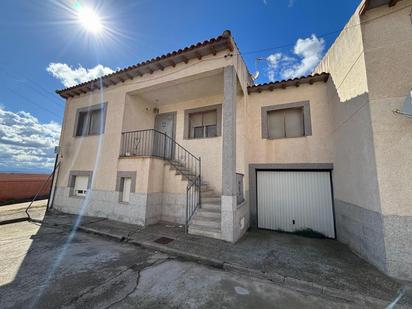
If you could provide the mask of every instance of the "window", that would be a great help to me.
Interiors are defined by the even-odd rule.
[[[87,112],[80,112],[78,115],[78,120],[76,132],[76,136],[81,136],[86,135],[85,133],[87,117]]]
[[[184,139],[199,139],[203,138],[216,137],[221,135],[222,109],[222,105],[215,105],[202,107],[193,109],[185,110],[184,129]]]
[[[89,107],[80,109],[77,112],[76,122],[75,129],[75,136],[80,136],[95,135],[102,134],[104,131],[105,118],[106,108],[106,104],[101,104]]]
[[[74,182],[74,186],[73,195],[78,196],[84,197],[85,196],[87,192],[88,184],[89,179],[88,176],[72,176],[75,178]]]
[[[262,138],[273,139],[288,138],[308,136],[311,135],[311,125],[309,101],[304,101],[302,102],[298,102],[268,106],[262,107]]]
[[[304,136],[304,127],[303,108],[294,108],[290,109],[276,110],[268,112],[268,138],[287,138]]]
[[[120,180],[120,201],[128,203],[130,199],[130,195],[132,183],[132,178],[130,177],[121,177]]]
[[[119,201],[125,203],[129,203],[131,194],[135,192],[136,184],[136,172],[122,171],[117,171],[116,191],[119,192]]]
[[[189,114],[190,138],[194,138],[217,137],[217,110],[213,110],[209,111],[194,113]]]
[[[90,112],[90,117],[89,134],[100,134],[103,126],[102,115],[103,115],[102,110],[103,109],[99,109]]]
[[[86,196],[87,193],[90,188],[93,172],[91,171],[81,171],[75,170],[77,171],[70,171],[69,176],[68,187],[70,188],[69,195],[70,196],[77,196],[82,197]]]

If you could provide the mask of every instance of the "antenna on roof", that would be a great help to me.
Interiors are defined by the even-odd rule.
[[[255,72],[252,76],[252,80],[254,81],[259,77],[260,73],[258,69],[258,62],[262,60],[265,60],[265,58],[261,57],[257,57],[255,60]]]

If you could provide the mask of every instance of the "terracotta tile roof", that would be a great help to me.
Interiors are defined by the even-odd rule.
[[[119,70],[115,72],[96,79],[63,89],[55,91],[55,92],[64,98],[72,97],[102,87],[107,87],[133,78],[137,76],[142,76],[147,73],[151,74],[155,71],[162,70],[166,67],[175,65],[182,62],[187,63],[191,59],[196,58],[200,59],[205,56],[211,54],[217,55],[215,53],[225,50],[233,51],[234,47],[230,30],[225,30],[220,36],[194,44],[184,48],[151,59]]]
[[[289,86],[293,86],[297,87],[302,84],[308,83],[311,84],[321,81],[326,82],[329,77],[329,73],[317,73],[312,75],[304,76],[292,79],[278,81],[250,86],[248,88],[248,93],[252,93],[257,92],[259,93],[263,91],[271,91],[275,89],[279,89],[279,88],[283,89]]]

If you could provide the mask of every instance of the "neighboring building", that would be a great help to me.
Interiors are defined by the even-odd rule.
[[[56,183],[54,208],[65,212],[104,217],[134,224],[145,225],[165,221],[188,225],[188,232],[233,242],[237,241],[249,227],[290,231],[311,229],[346,243],[357,253],[390,275],[400,278],[412,279],[412,187],[409,180],[412,174],[412,119],[391,112],[401,107],[412,87],[412,27],[410,17],[412,0],[394,1],[370,1],[361,4],[313,74],[302,78],[259,85],[254,84],[230,32],[226,31],[218,37],[121,70],[96,80],[58,91],[66,102],[59,157],[61,163]]]

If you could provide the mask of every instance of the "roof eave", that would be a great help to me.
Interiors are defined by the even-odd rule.
[[[297,78],[286,80],[279,81],[268,83],[255,85],[248,88],[248,94],[255,93],[259,93],[263,91],[272,91],[276,89],[284,89],[288,87],[293,86],[298,87],[303,84],[308,84],[312,85],[316,82],[327,82],[329,78],[329,73],[317,73],[317,74],[305,76]]]
[[[130,66],[113,73],[101,77],[97,79],[67,88],[55,91],[57,94],[66,99],[84,93],[118,84],[137,77],[141,77],[145,74],[152,74],[156,71],[163,70],[167,67],[171,66],[175,67],[178,63],[183,63],[187,64],[191,59],[200,59],[211,54],[215,55],[219,52],[226,50],[233,51],[234,49],[230,31],[226,30],[219,37],[204,41],[176,51]]]

